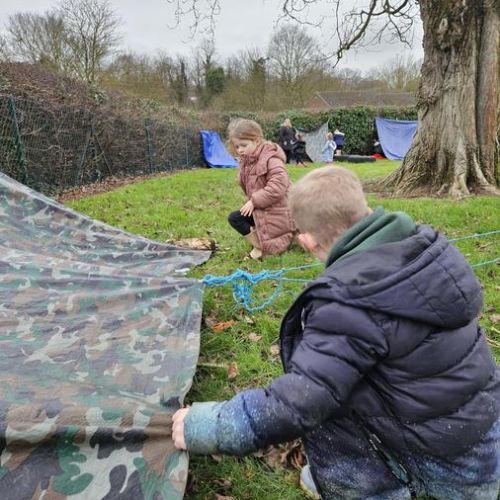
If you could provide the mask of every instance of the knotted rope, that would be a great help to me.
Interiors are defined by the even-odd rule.
[[[240,305],[250,312],[254,312],[264,309],[275,301],[282,291],[284,282],[300,282],[307,283],[311,280],[295,278],[288,278],[283,275],[289,271],[300,270],[325,265],[319,262],[318,263],[274,270],[263,270],[257,273],[251,273],[242,269],[238,269],[228,276],[216,276],[209,274],[203,278],[203,283],[209,287],[219,287],[231,284],[233,297],[236,304]],[[253,294],[255,286],[261,282],[270,280],[277,282],[277,286],[271,295],[266,299],[258,304]],[[454,242],[500,234],[500,229],[483,233],[478,233],[448,240]],[[499,257],[486,261],[480,262],[470,266],[476,268],[496,263],[500,261]]]

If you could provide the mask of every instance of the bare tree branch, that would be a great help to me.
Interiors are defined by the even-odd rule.
[[[175,6],[174,16],[175,20],[175,24],[171,28],[177,27],[184,18],[192,17],[192,22],[190,26],[191,39],[201,31],[207,37],[213,38],[216,26],[216,20],[221,11],[220,0],[165,0],[170,4]],[[207,23],[209,25],[204,27]]]
[[[280,20],[289,20],[304,26],[323,28],[335,34],[328,39],[336,38],[336,47],[330,50],[326,57],[334,60],[335,66],[348,50],[384,40],[398,40],[407,45],[411,44],[415,19],[419,17],[418,0],[281,0],[281,7],[282,13]],[[192,37],[204,25],[206,32],[213,36],[216,18],[221,9],[221,0],[166,0],[171,4],[176,6],[175,13],[176,23],[187,17],[192,19],[191,30]],[[327,10],[332,13],[329,17],[323,13]],[[321,14],[316,13],[321,6]]]
[[[96,82],[101,72],[104,59],[108,56],[119,41],[117,31],[120,21],[116,16],[107,0],[63,0],[59,8],[64,20],[66,28],[66,42],[71,51],[71,62],[73,72],[81,79],[91,84]]]

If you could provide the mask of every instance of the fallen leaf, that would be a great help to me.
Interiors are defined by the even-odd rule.
[[[270,351],[273,356],[279,356],[280,352],[280,348],[279,345],[275,344],[274,344],[270,346]]]
[[[482,244],[476,243],[477,247],[482,250],[493,244],[491,243],[484,243]]]
[[[286,443],[287,453],[286,455],[287,465],[292,467],[300,471],[307,461],[304,448],[301,440],[296,440],[290,443]]]
[[[210,455],[213,460],[218,463],[222,462],[223,458],[223,456],[221,455],[214,454]]]
[[[215,496],[215,500],[235,500],[234,497],[230,496],[221,495],[216,493]]]
[[[492,314],[494,315],[490,315],[489,318],[493,323],[500,323],[500,314]]]
[[[270,448],[265,455],[265,460],[268,465],[272,468],[274,468],[279,465],[283,465],[282,464],[280,457],[281,454],[277,447],[271,446]]]
[[[227,371],[228,377],[229,379],[233,379],[237,377],[239,373],[238,366],[236,362],[231,362],[228,367]]]
[[[233,320],[228,320],[230,321],[221,322],[214,324],[211,328],[212,331],[217,333],[228,329],[235,325],[236,322]]]
[[[246,323],[252,325],[255,323],[253,319],[252,318],[248,316],[244,316],[244,318],[243,318],[245,322]]]
[[[224,478],[220,478],[222,479],[216,479],[215,478],[214,483],[223,488],[228,488],[232,486],[232,482],[230,479]]]
[[[251,332],[248,336],[249,340],[251,340],[253,342],[257,342],[261,340],[262,338],[262,336],[258,335],[254,332]]]
[[[203,320],[206,326],[207,325],[210,329],[215,325],[219,322],[212,316],[206,316]]]
[[[216,243],[214,239],[208,238],[187,238],[185,239],[180,239],[172,242],[175,246],[183,248],[193,249],[200,250],[205,250],[216,251]]]
[[[301,440],[296,440],[276,446],[269,446],[252,454],[254,457],[263,459],[271,468],[280,467],[292,468],[300,470],[306,464],[306,458],[304,449]]]

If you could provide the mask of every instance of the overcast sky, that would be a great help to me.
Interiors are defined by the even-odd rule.
[[[153,55],[156,51],[161,49],[171,55],[180,54],[189,55],[193,47],[197,46],[205,35],[200,33],[190,40],[189,19],[184,20],[175,30],[168,27],[175,26],[174,7],[165,0],[111,0],[110,4],[123,22],[121,29],[122,37],[121,49]],[[215,40],[217,53],[221,60],[245,48],[258,47],[265,50],[276,21],[280,13],[279,8],[282,2],[278,0],[222,0],[222,13],[218,16]],[[412,49],[408,49],[402,44],[386,44],[376,47],[364,48],[348,53],[338,68],[350,68],[363,71],[382,65],[397,55],[407,56],[412,55],[417,59],[424,57],[421,45],[421,28],[418,22]],[[0,0],[0,18],[4,25],[8,15],[22,11],[28,11],[42,13],[54,6],[57,2],[46,0]],[[316,39],[327,41],[327,32],[310,32]],[[326,15],[331,13],[332,4],[325,0],[322,4]],[[346,5],[352,2],[345,0]],[[321,10],[315,13],[321,15]]]

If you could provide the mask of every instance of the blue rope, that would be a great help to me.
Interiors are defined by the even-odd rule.
[[[500,233],[500,230],[494,230],[489,232],[481,233],[477,233],[470,235],[465,236],[452,239],[447,240],[453,242],[461,241],[463,240],[488,236]]]
[[[233,298],[236,303],[245,307],[249,312],[253,312],[261,310],[274,302],[283,289],[283,281],[309,282],[310,280],[290,278],[286,278],[281,275],[291,270],[300,270],[322,265],[321,263],[307,265],[275,270],[266,270],[256,273],[250,273],[242,269],[238,269],[229,276],[219,276],[207,275],[203,278],[203,282],[206,286],[215,287],[223,286],[227,284],[231,284],[233,289]],[[267,280],[276,280],[278,285],[269,298],[257,305],[253,296],[253,290],[256,284]]]
[[[491,260],[482,262],[472,265],[470,266],[473,268],[481,267],[487,265],[495,263],[500,261],[500,258],[496,258]]]
[[[307,283],[311,280],[295,278],[288,278],[283,276],[286,272],[306,269],[325,265],[322,263],[314,263],[306,265],[287,268],[283,268],[276,270],[264,270],[257,273],[251,273],[242,269],[238,269],[228,276],[216,276],[208,274],[203,279],[204,286],[213,287],[217,287],[224,286],[228,284],[232,285],[233,298],[236,303],[244,307],[250,312],[260,311],[274,302],[282,291],[284,282],[296,282]],[[259,282],[270,280],[277,281],[277,286],[269,298],[258,304],[253,296],[254,288]],[[478,233],[448,240],[453,242],[499,234],[500,230],[495,230],[484,233]],[[496,263],[500,261],[500,257],[472,265],[471,267],[476,268]]]

